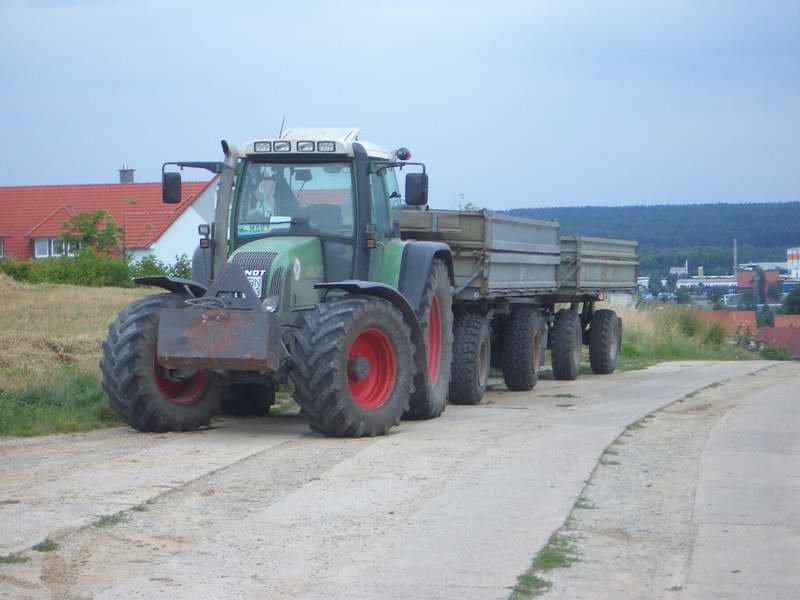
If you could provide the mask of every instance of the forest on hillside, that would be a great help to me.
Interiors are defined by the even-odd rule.
[[[671,266],[683,265],[688,259],[690,271],[694,272],[698,266],[703,266],[706,274],[722,274],[731,272],[733,263],[733,239],[737,238],[739,262],[772,261],[786,261],[786,248],[800,246],[800,202],[780,203],[709,204],[601,207],[594,206],[511,209],[509,214],[538,219],[555,219],[559,221],[563,235],[583,235],[637,240],[640,244],[641,274],[665,274]]]

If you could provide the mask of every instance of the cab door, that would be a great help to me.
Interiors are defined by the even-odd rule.
[[[369,277],[371,281],[379,280],[385,251],[386,244],[391,237],[393,231],[389,206],[387,179],[387,169],[381,168],[374,173],[370,173],[370,187],[372,199],[371,221],[375,228],[375,246],[370,252]]]

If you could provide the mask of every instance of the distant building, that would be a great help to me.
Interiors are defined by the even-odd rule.
[[[739,270],[752,271],[760,269],[766,271],[774,270],[781,271],[789,271],[788,261],[773,261],[771,262],[759,262],[739,263]]]
[[[795,248],[791,248],[787,250],[787,268],[792,278],[796,278],[800,279],[800,246]]]
[[[670,275],[676,275],[679,277],[688,277],[688,259],[683,266],[676,266],[670,267],[669,272]]]
[[[677,280],[676,286],[679,288],[689,288],[701,286],[706,287],[715,287],[727,289],[734,289],[737,285],[737,278],[732,276],[697,276],[699,277],[682,278]]]
[[[736,285],[739,290],[746,289],[754,289],[754,280],[758,272],[754,270],[752,271],[739,271],[736,275]],[[780,281],[780,272],[772,270],[774,271],[763,271],[767,287],[768,286],[773,283]]]
[[[11,256],[21,260],[46,258],[73,254],[73,249],[63,247],[59,238],[63,232],[62,225],[77,213],[106,210],[115,223],[125,229],[124,245],[129,254],[136,259],[150,255],[166,262],[173,262],[176,256],[184,254],[191,257],[197,244],[197,225],[212,222],[216,196],[215,179],[208,182],[184,182],[182,189],[182,203],[175,205],[161,204],[161,183],[136,183],[0,187],[0,257]],[[125,166],[120,171],[121,181],[132,181],[134,171]]]

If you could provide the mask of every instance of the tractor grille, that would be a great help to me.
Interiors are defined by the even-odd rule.
[[[272,278],[269,290],[269,295],[272,296],[278,297],[280,293],[283,275],[284,267],[279,267],[275,272]]]
[[[233,263],[241,266],[257,294],[263,298],[264,294],[264,285],[268,279],[273,261],[274,261],[278,254],[274,252],[257,252],[241,252],[235,255],[232,259]],[[263,271],[260,277],[252,271]]]

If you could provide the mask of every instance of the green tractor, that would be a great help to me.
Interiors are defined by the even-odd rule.
[[[135,429],[150,432],[194,430],[205,425],[226,406],[230,412],[254,403],[269,407],[280,384],[291,383],[295,400],[313,430],[329,435],[354,437],[384,435],[403,418],[434,418],[445,409],[451,373],[453,339],[453,257],[446,243],[401,240],[400,215],[403,206],[425,206],[428,182],[423,164],[409,162],[410,154],[405,148],[392,152],[358,139],[358,129],[291,129],[277,139],[257,140],[239,150],[223,141],[224,162],[167,162],[163,169],[163,202],[178,203],[181,199],[181,178],[175,168],[203,168],[218,174],[215,223],[201,226],[199,245],[194,255],[191,280],[168,277],[141,277],[136,283],[164,288],[167,293],[148,296],[125,308],[110,326],[101,361],[102,384],[116,413]],[[404,198],[398,190],[397,172],[406,169]]]

